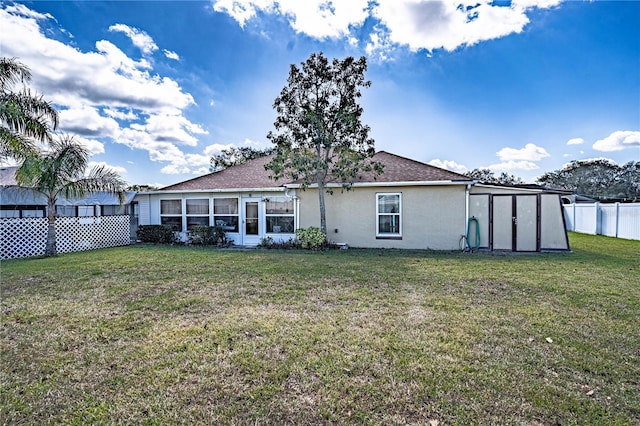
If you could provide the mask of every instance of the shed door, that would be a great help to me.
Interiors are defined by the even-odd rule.
[[[512,196],[493,196],[493,250],[500,250],[513,251],[513,234],[514,229],[513,222],[515,218],[513,214],[513,203]]]
[[[537,239],[538,233],[537,196],[515,196],[516,208],[516,236],[515,240],[516,246],[515,251],[538,251]]]
[[[516,251],[538,251],[538,199],[537,195],[493,195],[493,250]]]

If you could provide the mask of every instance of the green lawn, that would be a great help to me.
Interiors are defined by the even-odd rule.
[[[525,255],[466,254],[384,250],[344,250],[325,252],[279,251],[239,251],[142,245],[63,255],[55,258],[4,261],[1,267],[1,314],[0,421],[5,424],[194,424],[349,424],[640,424],[640,242],[571,233],[572,253]]]

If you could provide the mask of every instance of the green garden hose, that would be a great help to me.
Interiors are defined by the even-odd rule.
[[[474,215],[468,219],[466,235],[466,239],[467,249],[473,252],[477,251],[480,246],[480,231],[478,219]],[[470,230],[472,222],[475,222],[475,239],[474,244],[475,245],[471,246],[470,241]]]

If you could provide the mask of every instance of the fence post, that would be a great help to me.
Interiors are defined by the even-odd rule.
[[[619,229],[619,225],[620,217],[619,218],[620,210],[620,204],[621,203],[617,202],[614,204],[616,205],[615,224],[615,237],[618,238]]]
[[[601,219],[600,202],[596,202],[595,204],[594,202],[595,213],[594,218],[595,216],[595,235],[601,235],[602,233]]]

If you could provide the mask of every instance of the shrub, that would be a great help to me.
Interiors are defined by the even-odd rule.
[[[227,238],[225,230],[220,226],[193,226],[189,231],[189,243],[195,245],[213,245],[221,247],[225,247],[230,245],[231,241]]]
[[[271,249],[300,249],[300,244],[297,240],[293,238],[289,238],[288,240],[284,241],[276,241],[271,237],[266,237],[261,239],[260,244],[259,242],[258,247],[262,248]]]
[[[171,226],[167,225],[139,225],[137,232],[137,239],[144,242],[159,244],[172,244],[177,242],[176,236]]]
[[[305,229],[303,228],[297,229],[295,232],[296,237],[299,242],[301,247],[305,249],[316,249],[328,246],[328,242],[326,236],[319,228],[314,227],[310,227]]]

